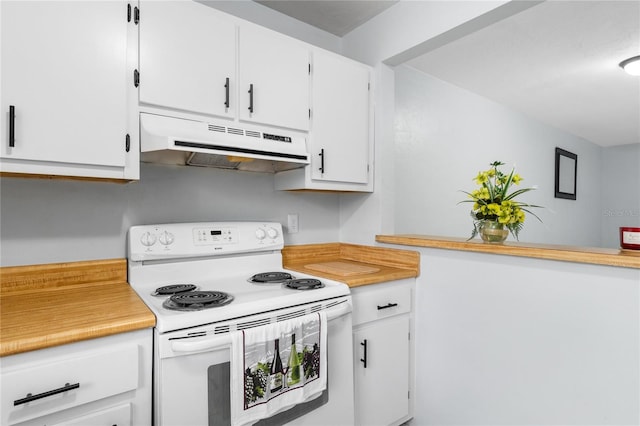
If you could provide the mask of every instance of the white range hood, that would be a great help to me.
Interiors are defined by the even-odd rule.
[[[259,128],[255,126],[247,126],[234,122],[208,122],[177,118],[152,113],[140,113],[141,160],[145,162],[213,167],[258,172],[272,173],[304,167],[309,163],[309,156],[307,151],[305,138],[280,129]]]

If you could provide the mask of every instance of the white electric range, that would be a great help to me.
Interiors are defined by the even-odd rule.
[[[284,243],[281,224],[273,222],[209,222],[205,223],[176,223],[130,227],[128,238],[128,282],[156,316],[154,336],[154,425],[230,425],[229,406],[230,391],[229,366],[230,334],[238,330],[257,327],[322,310],[326,312],[328,320],[328,387],[321,397],[259,422],[265,425],[295,424],[300,425],[353,424],[353,352],[350,290],[345,284],[282,269],[282,250]]]

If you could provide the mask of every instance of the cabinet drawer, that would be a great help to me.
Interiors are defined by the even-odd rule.
[[[354,326],[360,324],[404,313],[411,312],[411,307],[412,291],[411,282],[403,280],[399,282],[394,282],[386,284],[378,284],[359,287],[352,289],[352,298],[354,307],[353,312],[353,322]]]
[[[91,402],[136,389],[139,381],[139,348],[136,344],[109,350],[91,350],[75,353],[71,352],[67,357],[43,362],[27,363],[17,369],[2,372],[2,400],[0,424],[9,425]]]

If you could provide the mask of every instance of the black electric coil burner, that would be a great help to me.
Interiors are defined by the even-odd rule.
[[[291,274],[284,272],[267,272],[263,273],[260,273],[252,276],[249,280],[250,282],[257,283],[265,284],[272,283],[281,283],[294,278]]]
[[[300,279],[292,279],[287,281],[282,285],[285,287],[296,290],[311,290],[321,288],[325,286],[320,280],[311,278],[302,278]]]
[[[233,297],[227,293],[216,291],[190,291],[173,295],[166,300],[163,304],[164,307],[168,309],[183,311],[194,311],[223,306],[229,304],[233,299]]]
[[[153,295],[158,296],[172,295],[186,292],[196,290],[196,286],[192,284],[172,284],[174,285],[169,285],[157,288],[153,294]]]

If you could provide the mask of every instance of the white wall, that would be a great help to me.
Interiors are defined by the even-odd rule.
[[[277,221],[286,226],[287,213],[298,213],[300,233],[285,235],[285,245],[338,241],[339,205],[337,194],[275,192],[272,175],[193,167],[152,165],[142,163],[140,181],[127,184],[37,179],[1,178],[0,183],[0,264],[4,266],[126,257],[125,244],[126,232],[131,225],[172,222],[242,220]]]
[[[602,209],[601,213],[602,241],[604,247],[619,247],[620,242],[619,235],[619,227],[640,227],[640,144],[609,147],[603,149],[602,158]]]
[[[543,224],[529,214],[519,241],[584,246],[600,246],[600,196],[602,179],[600,161],[602,148],[588,141],[540,123],[518,112],[406,66],[400,66],[395,69],[396,118],[394,203],[396,207],[394,219],[396,233],[415,233],[446,236],[469,237],[471,232],[470,204],[457,204],[468,197],[460,190],[471,191],[478,187],[472,180],[479,171],[488,169],[491,162],[498,160],[506,163],[502,170],[508,173],[513,166],[524,179],[519,187],[539,186],[537,190],[522,195],[518,200],[546,207],[532,210],[543,220]],[[555,146],[578,154],[577,201],[554,198]]]
[[[417,282],[416,319],[416,410],[413,425],[640,425],[640,290],[640,270],[434,249],[422,249],[421,274]]]
[[[394,70],[387,62],[393,65],[436,47],[517,11],[521,8],[531,6],[533,2],[483,1],[401,1],[343,37],[342,54],[375,67],[375,137],[374,194],[368,196],[353,197],[349,194],[341,195],[340,237],[342,241],[366,244],[372,244],[376,233],[394,233],[394,214],[396,210],[394,195],[395,186],[394,155],[394,111],[395,105]]]

